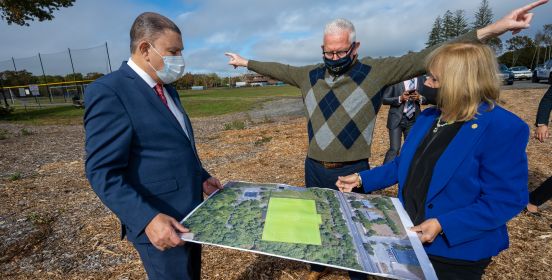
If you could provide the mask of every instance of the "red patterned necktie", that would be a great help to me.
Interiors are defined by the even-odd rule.
[[[159,83],[154,86],[154,88],[155,92],[159,98],[160,98],[164,105],[168,108],[168,104],[165,96],[163,90],[163,86]]]

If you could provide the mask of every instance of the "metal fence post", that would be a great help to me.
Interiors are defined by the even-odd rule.
[[[52,102],[52,97],[49,89],[48,82],[46,79],[45,73],[42,60],[41,58],[41,54],[39,52],[38,54],[39,59],[41,66],[42,72],[44,80],[44,83],[46,84],[46,88],[49,98],[51,104]]]

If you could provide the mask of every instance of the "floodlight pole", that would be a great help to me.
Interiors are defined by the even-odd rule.
[[[52,102],[52,97],[49,88],[48,83],[46,79],[45,73],[42,60],[41,58],[41,54],[39,52],[38,55],[41,66],[44,82],[46,85],[46,90],[47,90],[50,102],[51,104]]]
[[[110,74],[112,71],[111,65],[109,52],[107,42],[106,40],[105,44],[107,56],[109,68]]]
[[[72,68],[72,69],[74,84],[78,91],[78,88],[76,82],[76,76],[73,62],[71,52],[69,47],[68,50],[69,55]]]

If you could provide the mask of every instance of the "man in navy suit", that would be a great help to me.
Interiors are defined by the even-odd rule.
[[[389,131],[390,147],[385,156],[384,164],[393,160],[399,153],[401,146],[402,138],[406,139],[416,119],[416,116],[421,112],[420,104],[436,104],[436,90],[424,85],[426,79],[425,76],[419,76],[390,86],[384,89],[382,95],[382,103],[385,105],[390,105],[387,121],[387,127]]]
[[[114,212],[122,223],[122,236],[127,236],[139,253],[149,279],[200,279],[201,248],[198,244],[184,243],[178,234],[189,231],[178,222],[203,201],[203,193],[210,194],[221,187],[221,183],[203,168],[195,147],[194,136],[190,121],[179,99],[177,91],[169,85],[184,74],[184,61],[181,55],[183,45],[180,30],[170,19],[155,13],[144,13],[137,17],[130,30],[131,46],[131,58],[116,71],[99,79],[87,87],[85,94],[86,110],[84,120],[86,135],[86,175],[92,187],[102,202]]]

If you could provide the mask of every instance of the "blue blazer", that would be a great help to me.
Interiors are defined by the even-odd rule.
[[[436,163],[425,202],[425,219],[435,218],[440,222],[444,235],[439,235],[432,243],[424,244],[427,254],[450,258],[474,261],[494,256],[508,247],[508,237],[506,223],[523,209],[528,202],[528,166],[526,152],[529,134],[529,129],[526,123],[513,114],[496,105],[491,111],[486,103],[481,103],[476,118],[464,124]],[[404,203],[402,195],[404,185],[414,155],[418,146],[441,112],[435,108],[428,108],[420,114],[402,148],[400,156],[385,165],[360,173],[365,191],[372,191],[384,188],[398,183],[399,200]]]
[[[123,224],[122,237],[126,233],[130,242],[149,243],[144,230],[147,225],[158,213],[164,213],[178,220],[182,219],[202,201],[202,183],[211,176],[202,166],[196,150],[190,121],[179,99],[178,94],[172,86],[164,86],[184,116],[188,137],[176,119],[146,82],[124,62],[119,70],[99,79],[87,86],[85,93],[86,109],[84,119],[86,135],[86,175],[92,187],[102,202],[116,214]]]

